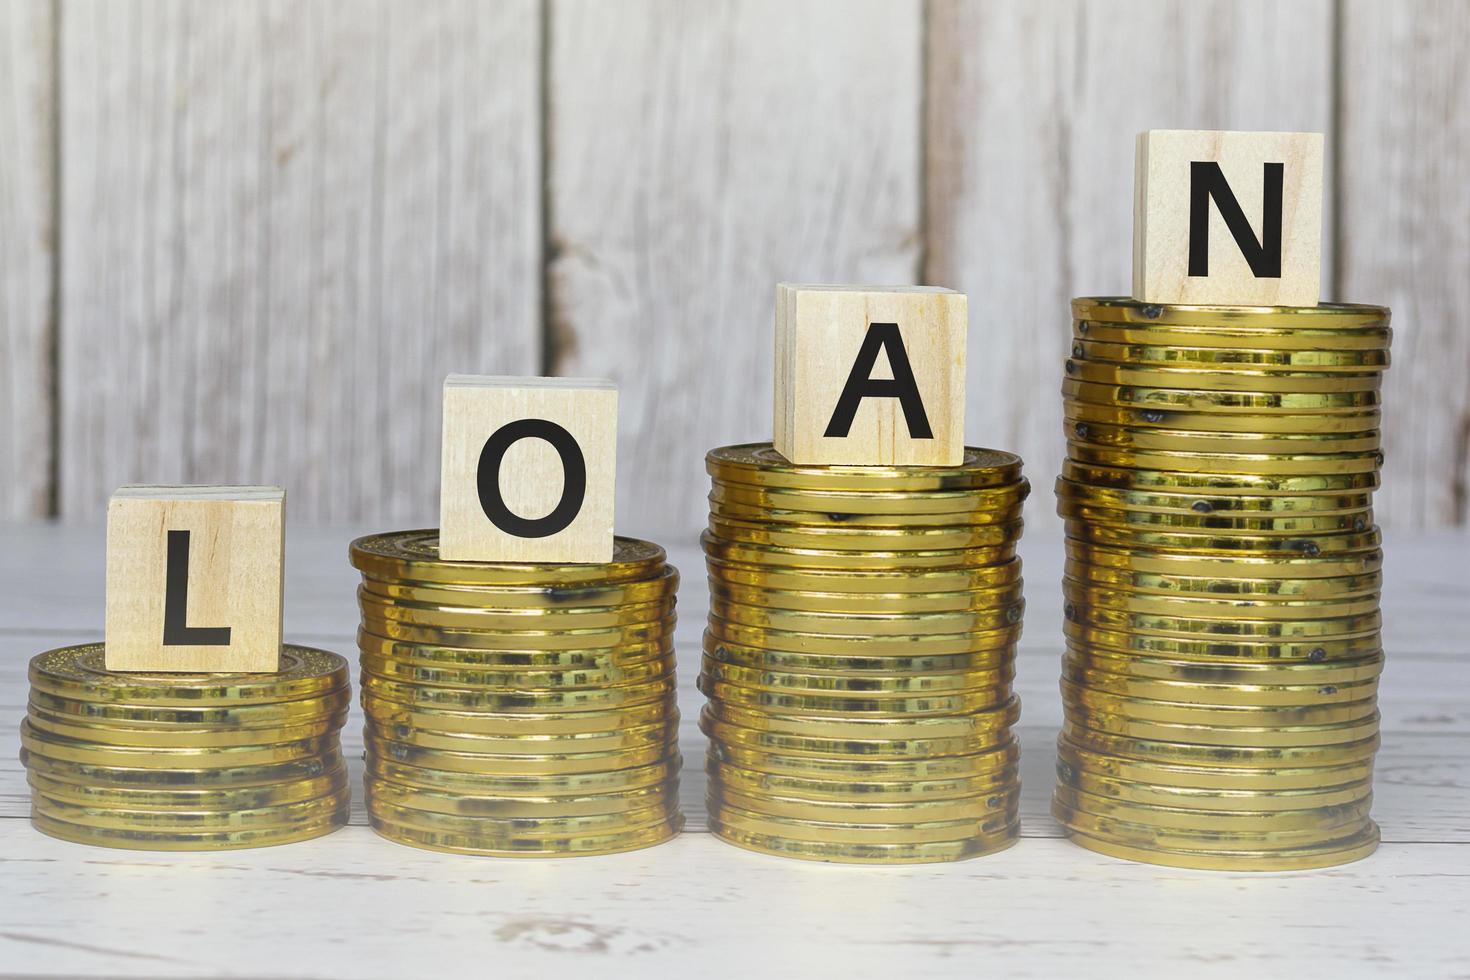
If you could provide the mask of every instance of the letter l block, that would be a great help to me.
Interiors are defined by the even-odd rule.
[[[600,563],[612,560],[618,391],[611,381],[592,379],[449,375],[444,384],[439,557],[455,561],[544,563]]]
[[[109,501],[107,521],[105,663],[109,670],[194,673],[275,672],[280,667],[284,513],[284,491],[274,487],[204,487],[124,486]]]
[[[775,322],[774,447],[791,462],[804,465],[958,465],[963,461],[967,323],[967,297],[953,290],[926,286],[873,287],[782,283],[777,285]]]

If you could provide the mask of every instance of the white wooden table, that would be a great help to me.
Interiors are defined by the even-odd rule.
[[[1373,858],[1335,870],[1261,875],[1174,871],[1096,856],[1065,841],[1048,813],[1053,739],[1059,725],[1060,541],[1038,536],[1024,542],[1029,609],[1017,680],[1023,702],[1023,840],[1006,852],[955,865],[888,868],[828,866],[767,857],[726,846],[707,833],[702,796],[704,739],[693,724],[701,698],[694,687],[706,590],[693,534],[659,537],[686,575],[680,595],[685,834],[667,845],[625,855],[553,861],[480,859],[419,851],[376,838],[357,807],[350,827],[322,840],[269,849],[182,855],[98,849],[50,840],[31,829],[17,733],[26,697],[25,663],[36,651],[101,637],[104,574],[100,527],[0,526],[0,975],[335,977],[512,976],[590,971],[589,976],[847,975],[1005,977],[1108,976],[1468,976],[1470,968],[1470,535],[1390,535],[1385,602],[1388,664],[1382,687],[1383,738],[1374,811],[1385,843]],[[353,655],[355,574],[345,559],[353,529],[290,528],[287,540],[286,637]],[[357,720],[343,734],[349,756],[361,755]]]

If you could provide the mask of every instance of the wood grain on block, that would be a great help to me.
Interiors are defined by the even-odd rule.
[[[878,287],[781,284],[777,285],[775,342],[774,445],[781,454],[798,464],[875,465],[959,465],[963,456],[967,296],[947,289],[926,286]]]
[[[1318,133],[1230,132],[1191,130],[1153,130],[1139,134],[1136,146],[1133,297],[1151,303],[1312,306],[1319,301],[1322,232],[1323,136]]]
[[[107,668],[126,671],[202,672],[271,672],[278,669],[281,643],[284,528],[284,490],[271,487],[196,487],[128,486],[115,491],[108,506],[105,657]]]
[[[444,383],[440,547],[441,558],[464,561],[596,563],[612,560],[618,390],[610,380],[450,375]]]

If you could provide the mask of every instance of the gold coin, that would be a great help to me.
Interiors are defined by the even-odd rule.
[[[179,833],[219,832],[234,830],[287,828],[301,823],[326,820],[347,804],[349,797],[345,784],[340,791],[311,799],[246,810],[206,811],[147,809],[129,809],[77,804],[53,797],[32,788],[32,810],[64,823],[102,829]]]
[[[482,710],[490,712],[557,712],[581,710],[603,710],[643,704],[659,700],[675,689],[674,675],[671,671],[658,678],[621,688],[586,689],[561,691],[508,691],[437,686],[427,687],[394,681],[368,674],[361,676],[362,694],[415,707],[435,707],[453,710]]]
[[[1189,695],[1181,691],[1181,700],[1173,701],[1119,693],[1098,687],[1084,686],[1063,675],[1061,685],[1064,702],[1077,709],[1079,719],[1118,716],[1137,723],[1153,721],[1180,726],[1230,729],[1242,727],[1252,732],[1278,725],[1285,730],[1357,723],[1375,713],[1375,686],[1371,683],[1354,691],[1361,696],[1352,701],[1332,701],[1321,699],[1308,703],[1220,703],[1202,700],[1182,700]],[[1193,697],[1202,699],[1210,692],[1195,687]]]
[[[281,827],[207,832],[183,832],[101,828],[66,822],[33,809],[31,821],[36,830],[54,838],[93,846],[160,851],[225,850],[279,845],[322,837],[346,825],[348,818],[348,807],[344,801],[339,809],[322,818]]]
[[[1369,510],[1343,514],[1293,514],[1281,516],[1240,515],[1207,511],[1192,513],[1163,513],[1097,506],[1059,497],[1056,513],[1064,518],[1131,531],[1213,535],[1224,534],[1245,534],[1253,536],[1277,535],[1303,537],[1320,534],[1361,533],[1374,526],[1373,512]]]
[[[1326,686],[1352,685],[1377,679],[1382,672],[1383,658],[1381,653],[1355,660],[1295,663],[1241,663],[1237,661],[1205,662],[1116,653],[1068,642],[1063,667],[1078,667],[1159,682],[1188,682],[1217,685],[1236,685],[1242,688],[1268,688],[1280,685],[1296,686],[1334,696],[1339,690],[1323,691]]]
[[[1166,806],[1121,800],[1088,792],[1064,783],[1056,785],[1054,798],[1067,808],[1100,817],[1175,831],[1197,831],[1232,836],[1244,834],[1253,836],[1300,832],[1320,832],[1339,828],[1361,826],[1371,807],[1373,795],[1369,792],[1350,802],[1293,810],[1224,811]]]
[[[707,530],[699,538],[705,554],[714,560],[775,567],[779,569],[885,569],[891,572],[902,569],[964,569],[1002,563],[1016,557],[1016,545],[1011,544],[988,548],[961,548],[944,551],[841,551],[812,548],[784,548],[773,545],[743,544],[718,538]]]
[[[1112,424],[1068,418],[1063,424],[1063,435],[1080,444],[1115,450],[1242,454],[1292,455],[1333,453],[1374,453],[1381,449],[1381,436],[1376,428],[1365,432],[1323,433],[1219,432],[1208,429],[1194,430],[1144,425]]]
[[[1023,508],[1019,501],[1002,508],[987,510],[974,510],[960,514],[907,515],[903,514],[854,514],[761,508],[722,501],[712,492],[709,499],[709,512],[711,519],[742,525],[754,525],[789,534],[811,530],[832,534],[847,530],[859,535],[868,531],[893,533],[907,531],[922,531],[938,535],[942,532],[949,535],[980,535],[990,530],[1017,524],[1022,518]]]
[[[765,609],[836,615],[872,615],[934,613],[970,613],[1001,609],[1020,603],[1024,591],[1021,580],[992,589],[934,593],[854,593],[787,590],[727,584],[719,578],[711,577],[708,582],[712,601]]]
[[[784,754],[867,758],[907,759],[948,755],[981,755],[1008,743],[1009,731],[1019,714],[1019,704],[1013,699],[1004,709],[971,716],[938,717],[913,721],[856,720],[821,716],[801,717],[758,716],[756,712],[717,703],[706,705],[701,714],[698,727],[712,740],[740,748]]]
[[[1267,707],[1312,704],[1325,705],[1351,703],[1375,696],[1378,689],[1378,677],[1351,682],[1264,685],[1210,684],[1191,681],[1159,680],[1103,671],[1069,657],[1064,658],[1062,676],[1067,682],[1095,691],[1165,702],[1182,703],[1204,707],[1237,706]]]
[[[365,574],[379,579],[453,585],[538,587],[584,585],[602,585],[654,578],[662,574],[666,559],[665,551],[655,543],[615,536],[613,559],[607,563],[503,563],[446,561],[439,557],[439,533],[437,528],[369,535],[353,540],[348,551],[352,565]]]
[[[730,704],[778,715],[818,715],[844,718],[854,716],[899,717],[947,716],[952,714],[984,711],[1002,705],[1012,694],[1008,683],[988,689],[969,692],[910,697],[872,696],[867,697],[796,693],[750,688],[701,675],[697,681],[697,688],[708,697]]]
[[[1379,593],[1341,598],[1299,600],[1293,599],[1263,599],[1214,596],[1159,595],[1114,588],[1065,576],[1063,580],[1063,594],[1066,599],[1085,605],[1113,610],[1147,614],[1176,616],[1192,619],[1228,619],[1242,621],[1291,621],[1360,617],[1376,613],[1379,608]]]
[[[1371,509],[1372,495],[1370,491],[1351,492],[1339,495],[1279,495],[1267,496],[1209,491],[1182,493],[1089,486],[1059,477],[1055,484],[1056,496],[1074,502],[1104,508],[1165,514],[1248,516],[1252,517],[1315,516],[1360,513]]]
[[[1139,823],[1122,817],[1078,809],[1069,805],[1064,794],[1053,798],[1053,813],[1064,826],[1088,834],[1149,846],[1217,849],[1224,851],[1299,847],[1320,845],[1358,832],[1366,821],[1366,807],[1360,807],[1362,814],[1331,819],[1324,817],[1320,825],[1292,829],[1255,831],[1235,830],[1225,814],[1205,814],[1199,822],[1200,826],[1175,826]],[[1253,822],[1243,814],[1236,815],[1238,824],[1248,826]],[[1259,826],[1277,826],[1279,821],[1266,821],[1255,815]],[[1131,814],[1139,808],[1118,808],[1121,812]]]
[[[677,747],[667,744],[659,744],[636,750],[618,750],[607,752],[528,754],[501,754],[456,752],[426,748],[380,738],[368,730],[364,735],[364,742],[370,753],[401,764],[456,773],[493,775],[498,777],[544,775],[552,777],[632,768],[662,762],[677,756]]]
[[[1371,746],[1366,755],[1353,761],[1330,764],[1291,765],[1273,757],[1261,757],[1262,768],[1249,768],[1238,765],[1217,765],[1209,762],[1189,763],[1143,760],[1093,751],[1074,743],[1064,736],[1058,739],[1058,765],[1092,774],[1094,778],[1111,778],[1123,783],[1169,789],[1230,793],[1276,794],[1319,790],[1323,788],[1369,783],[1373,772],[1373,754]]]
[[[1066,423],[1102,424],[1170,432],[1202,432],[1217,437],[1230,435],[1281,436],[1310,434],[1369,435],[1377,433],[1381,424],[1381,409],[1369,408],[1329,415],[1268,410],[1259,413],[1199,411],[1170,407],[1101,404],[1064,399],[1063,416]]]
[[[542,610],[605,608],[670,600],[676,593],[680,578],[678,570],[665,564],[653,577],[601,585],[490,586],[423,583],[364,575],[359,592],[381,599],[398,600],[442,606],[505,610],[515,609]]]
[[[65,715],[45,711],[32,705],[27,714],[28,721],[34,731],[70,738],[82,743],[92,742],[107,746],[153,748],[200,748],[242,746],[253,747],[334,736],[344,725],[348,714],[345,706],[334,715],[307,722],[271,729],[234,729],[218,727],[178,728],[174,730],[118,728],[99,723],[80,721]]]
[[[947,634],[870,636],[857,632],[845,635],[809,633],[747,626],[711,616],[706,624],[710,635],[721,641],[741,646],[795,652],[833,655],[852,654],[877,655],[891,654],[908,656],[977,653],[1010,646],[1020,637],[1020,625],[990,631]]]
[[[590,796],[509,797],[498,795],[469,795],[457,792],[446,792],[402,785],[380,778],[370,778],[368,783],[374,798],[387,804],[413,809],[472,818],[484,818],[495,822],[523,818],[573,817],[628,813],[647,809],[654,805],[672,808],[676,806],[678,780],[633,790]]]
[[[1375,527],[1361,533],[1320,534],[1287,537],[1266,535],[1224,534],[1217,532],[1190,533],[1134,530],[1110,527],[1070,520],[1065,522],[1067,532],[1073,541],[1104,547],[1130,548],[1152,554],[1185,552],[1189,557],[1219,555],[1247,555],[1277,557],[1325,557],[1330,560],[1343,560],[1343,556],[1377,551],[1381,543],[1381,535]]]
[[[1378,826],[1370,821],[1367,826],[1346,839],[1308,847],[1246,851],[1214,851],[1207,849],[1164,849],[1105,840],[1069,829],[1068,837],[1080,846],[1112,857],[1157,865],[1203,870],[1272,872],[1316,869],[1342,865],[1368,857],[1377,849],[1379,838]]]
[[[587,650],[656,642],[671,634],[676,619],[670,615],[661,620],[605,629],[561,629],[508,631],[416,626],[386,619],[364,608],[359,629],[383,639],[472,649],[507,650],[541,649],[552,650]]]
[[[220,768],[184,768],[168,769],[114,766],[56,759],[22,747],[19,757],[29,773],[54,781],[85,787],[136,789],[151,792],[196,792],[240,790],[278,785],[317,778],[343,765],[340,749],[335,746],[319,754],[278,763]]]
[[[1299,811],[1355,803],[1371,796],[1372,779],[1364,779],[1357,782],[1294,790],[1233,790],[1172,787],[1117,779],[1088,771],[1069,764],[1060,764],[1057,777],[1061,783],[1096,796],[1176,810],[1211,813],[1220,812],[1236,813],[1273,812],[1279,810]]]
[[[1269,374],[1307,372],[1315,374],[1356,374],[1381,371],[1390,364],[1388,349],[1382,348],[1336,350],[1328,349],[1276,349],[1268,346],[1252,349],[1237,347],[1166,345],[1139,343],[1121,343],[1089,339],[1077,339],[1072,344],[1071,357],[1092,361],[1117,364],[1247,373],[1261,372]]]
[[[812,523],[814,518],[828,518],[837,523],[852,522],[896,522],[907,527],[909,521],[932,520],[936,523],[990,523],[998,515],[1017,510],[1030,492],[1029,482],[1023,477],[1013,483],[990,487],[945,491],[893,491],[873,489],[834,491],[770,488],[713,480],[709,498],[712,506],[736,508],[764,514],[782,513],[791,514],[794,523]]]
[[[1151,304],[1125,297],[1084,297],[1071,300],[1072,314],[1081,334],[1093,336],[1080,325],[1087,322],[1093,326],[1132,325],[1151,330],[1159,329],[1216,333],[1234,332],[1241,338],[1281,335],[1289,337],[1304,334],[1330,334],[1363,341],[1380,340],[1375,346],[1387,347],[1389,310],[1383,307],[1354,304],[1320,304],[1300,307],[1161,304]],[[1222,346],[1251,346],[1237,343]]]
[[[276,764],[318,756],[336,747],[337,735],[264,745],[192,748],[115,745],[80,740],[36,730],[28,720],[21,723],[21,743],[30,753],[62,761],[109,767],[163,770],[249,767]]]
[[[376,833],[391,841],[433,851],[500,857],[568,857],[606,855],[641,849],[662,843],[675,837],[684,825],[683,816],[676,816],[661,823],[616,833],[560,838],[501,838],[442,832],[401,825],[370,813],[370,821]]]
[[[1004,734],[996,744],[984,751],[973,754],[908,758],[875,758],[842,754],[827,756],[788,753],[750,748],[726,742],[711,742],[708,756],[710,760],[746,769],[799,779],[828,781],[841,786],[875,784],[964,782],[997,778],[997,774],[1014,771],[1019,759],[1019,747],[1013,736]]]
[[[917,528],[888,528],[802,525],[786,525],[724,519],[711,514],[708,524],[709,534],[726,543],[808,551],[926,553],[975,549],[994,549],[1013,545],[1021,537],[1021,524],[1019,520],[1004,524]]]
[[[1070,745],[1102,755],[1135,760],[1175,765],[1254,770],[1344,766],[1373,760],[1379,745],[1379,737],[1376,729],[1355,739],[1321,745],[1273,746],[1223,745],[1164,741],[1157,737],[1143,737],[1100,731],[1088,728],[1069,717],[1064,723],[1060,737]]]
[[[666,744],[677,738],[677,725],[663,722],[617,731],[568,734],[560,733],[546,734],[527,732],[511,735],[448,733],[422,729],[407,725],[382,724],[369,716],[364,730],[382,739],[412,746],[468,754],[476,753],[514,756],[523,755],[582,754],[594,752],[637,751]]]
[[[1181,638],[1110,630],[1064,620],[1063,631],[1068,641],[1090,650],[1098,649],[1127,655],[1138,654],[1151,657],[1193,660],[1209,663],[1311,663],[1338,662],[1379,655],[1382,651],[1381,639],[1378,634],[1332,639],[1311,639],[1303,641],[1247,640],[1232,638]]]
[[[182,728],[247,730],[273,729],[312,721],[338,714],[347,709],[351,702],[351,691],[346,685],[323,696],[268,703],[233,706],[223,705],[190,707],[135,705],[106,701],[98,702],[54,695],[42,690],[31,690],[28,705],[42,711],[65,717],[74,723],[96,725],[116,730],[125,729],[141,731],[174,730]]]
[[[1228,391],[1094,382],[1069,377],[1062,382],[1062,395],[1069,400],[1100,405],[1121,405],[1182,411],[1251,414],[1277,411],[1295,414],[1350,414],[1381,406],[1382,397],[1379,391],[1297,392],[1277,392],[1260,390]]]
[[[612,667],[601,670],[534,671],[471,667],[463,668],[432,666],[419,663],[409,663],[364,652],[360,662],[362,671],[390,680],[420,685],[531,691],[542,690],[566,691],[573,690],[619,688],[654,680],[670,673],[675,665],[673,656],[626,666]]]
[[[1133,491],[1208,492],[1213,496],[1258,494],[1265,495],[1324,495],[1339,496],[1346,492],[1373,490],[1380,485],[1376,472],[1324,474],[1293,474],[1205,473],[1143,469],[1091,463],[1070,458],[1063,461],[1062,477],[1073,482],[1093,486]]]
[[[861,596],[880,594],[932,594],[994,589],[1021,581],[1021,563],[1016,557],[994,565],[935,570],[869,568],[825,569],[784,569],[776,566],[730,562],[708,555],[706,563],[709,576],[731,586],[738,586]]]
[[[1377,391],[1381,388],[1381,372],[1374,371],[1351,373],[1341,372],[1325,376],[1315,372],[1293,371],[1223,371],[1207,367],[1155,366],[1136,364],[1119,364],[1073,357],[1065,361],[1064,370],[1069,378],[1093,384],[1199,391],[1286,394],[1330,394]]]
[[[1288,621],[1222,620],[1176,616],[1166,616],[1106,609],[1069,599],[1064,609],[1064,616],[1071,622],[1111,630],[1159,636],[1184,638],[1217,637],[1277,640],[1331,639],[1376,636],[1381,628],[1381,616],[1376,613],[1330,619],[1305,619]]]
[[[1135,572],[1081,561],[1067,560],[1064,573],[1071,579],[1088,584],[1123,589],[1139,594],[1207,598],[1219,598],[1224,601],[1247,600],[1257,602],[1322,600],[1327,601],[1375,595],[1380,593],[1382,586],[1382,572],[1343,576],[1339,578],[1267,579],[1235,577],[1211,577]]]
[[[1013,644],[992,650],[966,654],[905,656],[901,655],[832,655],[795,653],[751,647],[721,641],[706,632],[703,638],[703,652],[712,660],[752,669],[823,673],[835,672],[858,677],[866,674],[882,676],[980,670],[991,670],[1014,662],[1015,652]]]
[[[365,753],[367,779],[389,781],[397,785],[428,790],[458,796],[509,798],[593,797],[644,790],[668,784],[671,791],[683,764],[678,753],[653,763],[629,768],[556,775],[546,774],[508,774],[477,772],[471,773],[449,771],[404,764],[382,755],[371,748]]]
[[[221,811],[251,810],[317,798],[347,790],[347,768],[341,764],[318,776],[273,784],[213,789],[123,787],[71,782],[51,777],[40,771],[27,772],[27,782],[32,788],[50,798],[78,805],[126,809]]]
[[[1378,451],[1303,453],[1292,455],[1259,453],[1204,451],[1148,451],[1126,448],[1098,446],[1068,439],[1068,459],[1080,464],[1150,471],[1163,471],[1223,478],[1351,476],[1374,480],[1383,462],[1383,455]]]
[[[1360,552],[1334,552],[1329,557],[1285,554],[1260,555],[1247,553],[1212,555],[1200,555],[1196,553],[1161,552],[1115,547],[1068,539],[1065,543],[1066,558],[1108,567],[1160,574],[1206,577],[1229,577],[1271,579],[1335,578],[1379,573],[1382,565],[1382,552],[1377,549]]]
[[[729,601],[710,596],[710,615],[732,623],[755,628],[807,633],[822,636],[925,636],[996,631],[1021,623],[1024,613],[1024,600],[1017,600],[1008,605],[978,611],[926,613],[830,613],[768,608]]]
[[[361,653],[417,664],[512,670],[597,670],[634,665],[667,658],[674,653],[674,645],[671,633],[647,642],[580,649],[545,649],[501,650],[452,647],[393,640],[358,629],[358,643]]]
[[[837,802],[860,802],[888,804],[924,801],[966,799],[1013,790],[1017,783],[1017,771],[1014,764],[983,775],[937,779],[851,782],[843,779],[822,779],[809,776],[744,768],[713,757],[707,762],[706,771],[710,779],[748,795],[768,796]]]
[[[716,807],[736,807],[746,812],[798,820],[810,820],[856,827],[877,826],[887,831],[890,827],[940,823],[945,821],[984,821],[991,813],[1013,810],[1019,782],[976,797],[896,803],[882,803],[812,800],[747,793],[718,778],[712,778],[708,785],[710,798]]]
[[[662,722],[676,724],[679,717],[675,694],[671,692],[660,699],[646,703],[602,711],[588,710],[561,712],[496,712],[445,709],[399,704],[365,693],[361,700],[366,717],[384,725],[402,726],[450,734],[474,734],[512,736],[522,733],[573,735],[607,732]]]
[[[748,668],[705,656],[702,661],[702,674],[712,680],[726,682],[750,689],[781,691],[832,693],[874,697],[899,696],[907,698],[918,695],[992,689],[1011,683],[1015,673],[1013,660],[992,668],[957,670],[945,673],[864,675],[841,672],[814,673],[765,668]]]
[[[858,825],[836,821],[822,821],[793,818],[746,809],[725,801],[712,793],[708,799],[711,828],[718,835],[720,827],[821,844],[916,844],[953,841],[1008,833],[1017,822],[1013,808],[987,812],[986,816],[906,824],[876,824]]]
[[[824,862],[863,864],[912,864],[954,862],[994,853],[1010,847],[1019,837],[1019,825],[1004,828],[996,833],[975,836],[955,841],[909,844],[816,842],[752,832],[728,825],[711,815],[711,832],[724,841],[744,849],[777,856]]]
[[[929,492],[984,488],[1016,484],[1021,478],[1021,459],[1009,453],[966,446],[961,464],[957,466],[801,466],[790,463],[768,443],[729,446],[712,450],[706,456],[706,472],[722,483],[747,485],[770,489],[808,489],[818,491],[844,491]]]
[[[1378,732],[1379,716],[1375,710],[1337,721],[1291,725],[1270,720],[1253,726],[1243,722],[1229,725],[1184,720],[1198,712],[1193,710],[1176,721],[1145,719],[1107,712],[1064,698],[1069,724],[1106,733],[1141,739],[1216,746],[1223,748],[1257,748],[1330,747],[1359,742],[1374,736]]]
[[[510,610],[445,607],[399,600],[383,600],[359,590],[358,596],[364,620],[381,621],[413,627],[429,627],[449,630],[518,632],[527,631],[547,631],[602,630],[656,624],[672,614],[673,603],[663,600],[625,606],[569,608],[551,610],[529,609]]]
[[[336,654],[292,644],[282,646],[280,669],[274,673],[156,673],[108,671],[104,664],[104,644],[94,643],[52,650],[32,658],[28,673],[31,690],[76,700],[150,706],[227,707],[326,696],[348,685],[347,662]]]
[[[523,841],[545,838],[556,840],[580,836],[598,836],[665,825],[675,816],[676,803],[668,801],[621,813],[537,818],[493,818],[485,816],[464,816],[417,809],[393,803],[378,796],[376,784],[369,783],[366,802],[369,813],[375,817],[397,826],[433,832]]]

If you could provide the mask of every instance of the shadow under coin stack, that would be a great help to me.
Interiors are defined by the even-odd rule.
[[[573,856],[632,850],[666,841],[683,826],[676,799],[679,766],[673,634],[678,573],[657,544],[617,537],[613,561],[605,564],[523,564],[444,561],[438,558],[438,531],[410,531],[360,538],[350,546],[351,563],[361,571],[361,699],[366,714],[367,806],[378,834],[401,843],[438,850],[502,856]]]
[[[1061,684],[1066,713],[1053,811],[1077,843],[1104,853],[1158,864],[1233,870],[1280,870],[1328,866],[1362,858],[1376,847],[1379,832],[1370,817],[1372,763],[1378,743],[1377,685],[1383,658],[1379,632],[1380,540],[1370,505],[1379,470],[1379,389],[1389,347],[1388,310],[1375,307],[1244,308],[1146,305],[1129,300],[1080,299],[1073,302],[1074,342],[1063,388],[1069,455],[1057,485],[1058,507],[1068,529],[1065,599],[1067,644]]]
[[[323,836],[347,823],[350,790],[338,738],[351,703],[347,662],[337,654],[291,645],[283,647],[280,671],[269,674],[124,673],[105,670],[102,643],[53,650],[34,657],[29,666],[30,693],[20,752],[32,796],[32,822],[38,830],[53,837],[92,845],[155,850],[206,850],[267,846]]]
[[[956,860],[1004,848],[1017,836],[1018,750],[1011,730],[1020,712],[1011,684],[1023,609],[1020,564],[1015,554],[1027,488],[1017,456],[971,448],[957,467],[795,466],[766,444],[714,449],[705,462],[713,481],[708,531],[702,536],[712,597],[699,688],[709,697],[700,722],[711,741],[708,758],[710,828],[728,842],[759,851],[815,860],[901,863]]]

